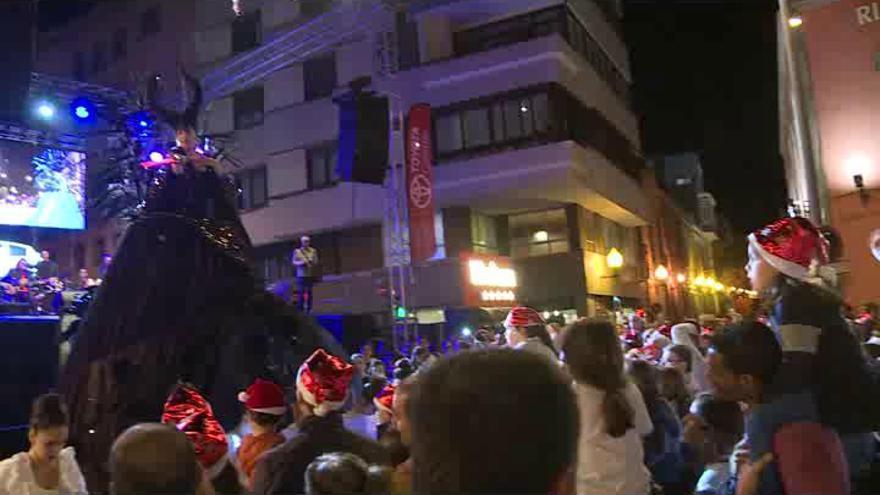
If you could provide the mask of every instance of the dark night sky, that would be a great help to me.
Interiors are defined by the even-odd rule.
[[[736,234],[752,230],[772,221],[785,206],[784,171],[779,153],[775,18],[776,2],[769,0],[626,0],[625,30],[631,50],[636,106],[641,115],[644,150],[647,155],[693,150],[701,154],[707,188],[718,200],[720,210],[732,223]]]
[[[722,213],[730,219],[736,231],[745,232],[770,221],[780,213],[785,203],[784,175],[778,149],[778,123],[776,69],[775,0],[626,0],[625,34],[630,45],[634,79],[635,106],[642,116],[643,147],[646,155],[696,150],[702,157],[707,189],[715,195]],[[86,10],[96,0],[40,0],[41,24],[45,28]]]

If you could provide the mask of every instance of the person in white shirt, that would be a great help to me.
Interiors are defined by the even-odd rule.
[[[28,436],[30,447],[28,451],[19,453],[0,462],[0,495],[87,494],[86,483],[76,460],[73,447],[64,447],[68,439],[68,414],[61,397],[55,394],[47,394],[37,398],[34,402],[31,415]]]
[[[700,328],[696,323],[688,321],[674,325],[671,331],[673,344],[687,346],[691,351],[691,366],[690,364],[692,388],[695,393],[702,393],[712,391],[706,373],[706,360],[696,343],[700,335]]]
[[[612,322],[601,319],[579,320],[566,330],[562,342],[563,356],[569,372],[575,380],[574,387],[580,412],[580,432],[576,481],[578,495],[647,495],[650,491],[651,475],[644,463],[643,438],[652,432],[652,423],[643,399],[636,385],[626,379],[624,373],[624,357]]]

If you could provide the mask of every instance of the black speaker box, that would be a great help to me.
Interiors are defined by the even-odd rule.
[[[339,100],[339,145],[337,169],[340,179],[344,182],[355,182],[380,184],[384,182],[388,161],[389,121],[389,105],[388,98],[365,94],[354,95]]]

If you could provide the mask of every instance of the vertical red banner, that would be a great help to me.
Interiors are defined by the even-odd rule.
[[[409,222],[410,253],[412,262],[419,262],[432,258],[436,249],[436,242],[434,226],[434,206],[431,117],[431,107],[427,104],[418,104],[411,107],[407,118],[406,139],[406,185]]]

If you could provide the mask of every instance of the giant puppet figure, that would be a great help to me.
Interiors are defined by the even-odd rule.
[[[196,128],[202,91],[194,78],[184,75],[192,92],[191,102],[182,113],[169,110],[156,103],[155,79],[148,94],[151,110],[174,130],[176,144],[167,163],[152,168],[146,198],[120,244],[113,261],[84,318],[62,377],[62,388],[71,406],[71,438],[92,491],[107,491],[105,463],[113,438],[134,423],[159,420],[164,399],[175,384],[182,381],[196,385],[212,402],[217,415],[228,429],[241,417],[236,393],[258,376],[293,384],[290,372],[317,347],[338,349],[329,334],[265,292],[249,267],[248,254],[251,244],[238,215],[233,184],[222,172],[220,162],[198,150]]]

